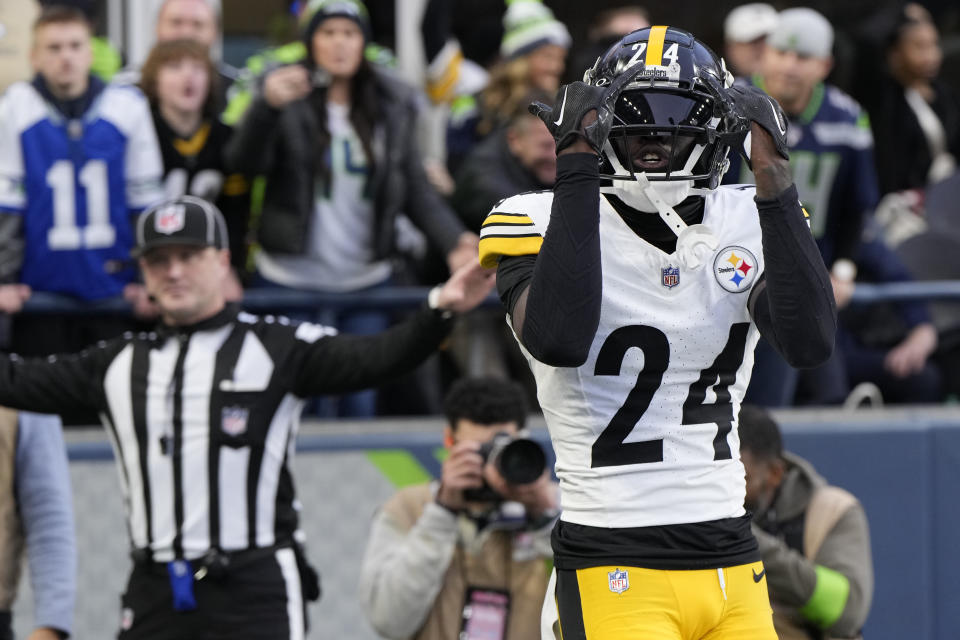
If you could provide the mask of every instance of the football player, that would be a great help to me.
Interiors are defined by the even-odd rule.
[[[751,372],[753,348],[761,332],[794,366],[813,366],[827,359],[832,349],[837,317],[830,282],[790,178],[786,147],[786,121],[778,105],[759,89],[736,87],[722,60],[685,30],[656,25],[621,38],[579,81],[561,88],[554,106],[532,105],[557,140],[558,174],[554,190],[510,197],[497,205],[484,223],[480,246],[481,264],[497,268],[497,284],[510,323],[536,377],[539,397],[554,446],[562,492],[562,517],[553,533],[556,579],[544,610],[559,611],[559,625],[545,625],[545,637],[604,639],[626,637],[741,639],[776,639],[762,566],[744,507],[744,469],[739,459],[736,417]],[[749,157],[758,184],[719,187],[731,146]]]

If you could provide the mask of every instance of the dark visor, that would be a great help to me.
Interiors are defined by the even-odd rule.
[[[634,126],[639,125],[665,127],[678,126],[703,126],[709,121],[713,113],[713,103],[705,98],[700,98],[659,91],[644,91],[634,90],[626,92],[619,97],[615,107],[615,118],[614,126]]]

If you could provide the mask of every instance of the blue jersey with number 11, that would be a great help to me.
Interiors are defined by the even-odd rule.
[[[131,216],[162,197],[161,181],[162,164],[146,99],[135,88],[107,86],[80,119],[68,120],[27,83],[16,83],[0,101],[0,213],[21,216],[25,246],[20,281],[36,290],[63,293],[90,300],[119,295],[136,274],[129,257],[133,241]]]

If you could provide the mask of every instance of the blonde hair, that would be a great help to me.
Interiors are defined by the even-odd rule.
[[[489,83],[480,95],[480,121],[477,128],[479,135],[485,136],[508,122],[509,118],[521,107],[525,108],[525,100],[531,89],[529,77],[529,64],[527,56],[520,56],[514,59],[501,61],[491,69]]]

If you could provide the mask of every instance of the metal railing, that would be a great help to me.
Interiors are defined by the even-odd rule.
[[[423,303],[429,291],[428,287],[403,286],[356,293],[331,293],[262,288],[252,288],[245,291],[242,305],[244,309],[257,313],[280,313],[324,310],[330,312],[337,312],[349,309],[367,310],[372,309],[393,310],[414,308]],[[960,280],[943,280],[887,283],[879,284],[858,283],[853,291],[852,304],[866,304],[912,300],[960,300]],[[22,314],[74,314],[78,315],[125,314],[130,312],[130,306],[121,298],[112,298],[94,302],[82,301],[65,295],[46,293],[36,293],[25,303]],[[485,307],[500,304],[496,294],[491,294],[484,302]]]

